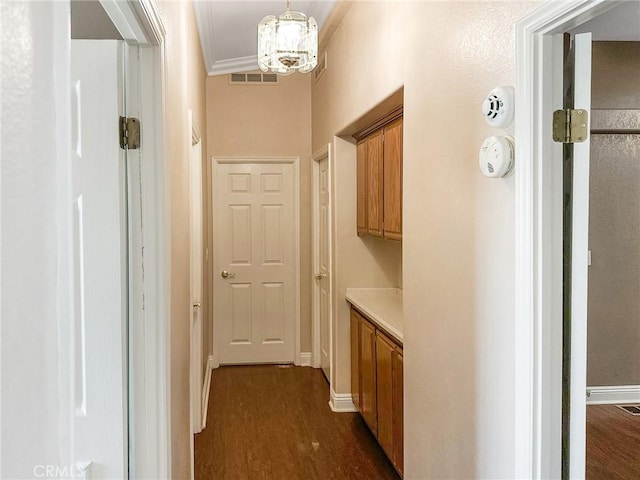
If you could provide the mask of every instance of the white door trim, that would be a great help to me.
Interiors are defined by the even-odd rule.
[[[164,154],[165,71],[164,42],[166,31],[155,0],[100,0],[110,18],[127,43],[139,46],[137,86],[127,86],[137,91],[137,99],[127,105],[128,114],[140,117],[143,147],[139,150],[140,162],[132,175],[129,212],[130,216],[130,322],[132,326],[129,351],[137,354],[130,356],[130,478],[169,478],[171,474],[170,330],[171,260],[168,174],[169,166]]]
[[[327,158],[328,169],[329,193],[330,202],[328,224],[330,272],[333,272],[332,257],[332,212],[332,204],[331,200],[332,184],[331,159],[330,160],[331,145],[330,143],[313,153],[312,157],[313,161],[312,184],[312,266],[314,274],[319,271],[319,266],[318,262],[319,256],[319,213],[320,211],[318,199],[319,169],[319,162],[325,158]],[[313,275],[311,279],[312,303],[312,360],[311,365],[315,368],[320,368],[321,364],[320,359],[321,352],[320,337],[320,319],[318,313],[319,292],[320,288]],[[332,340],[333,284],[333,279],[330,273],[329,280],[329,325],[330,347],[330,371],[332,371],[332,356],[331,351],[333,344]]]
[[[516,23],[517,108],[515,131],[518,144],[516,165],[516,254],[515,353],[516,416],[515,420],[516,478],[559,478],[561,463],[561,408],[562,390],[561,371],[562,345],[562,232],[562,148],[551,140],[551,117],[553,110],[562,107],[561,89],[554,74],[563,61],[552,54],[559,47],[552,35],[570,30],[622,3],[618,1],[598,0],[576,0],[571,2],[547,2]]]
[[[136,44],[142,46],[158,46],[162,44],[166,35],[166,31],[155,0],[98,0],[124,39],[130,44]]]
[[[294,365],[301,366],[304,362],[301,356],[300,345],[300,313],[301,309],[300,300],[301,273],[300,266],[301,262],[300,253],[300,157],[296,156],[212,156],[211,181],[212,189],[217,185],[218,165],[223,164],[292,164],[293,168],[294,214],[295,237],[294,241],[295,247],[295,297],[294,342]],[[215,219],[210,223],[213,230],[213,271],[214,279],[219,269],[219,255],[216,246],[220,244],[220,231],[215,226]],[[212,314],[212,327],[214,368],[219,367],[219,350],[216,333],[216,316]],[[215,212],[215,195],[211,195],[211,213]]]

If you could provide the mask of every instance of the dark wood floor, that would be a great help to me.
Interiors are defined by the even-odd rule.
[[[246,367],[222,367],[213,371],[206,429],[195,437],[195,478],[199,480],[336,479],[400,479],[358,414],[352,413],[333,413],[328,406],[329,387],[320,370],[306,367],[250,366]]]
[[[589,405],[587,409],[587,449],[586,476],[588,480],[597,480],[640,479],[640,416],[633,416],[612,405]]]

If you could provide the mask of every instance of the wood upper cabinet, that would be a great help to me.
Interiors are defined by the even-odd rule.
[[[376,336],[376,331],[374,326],[361,317],[360,328],[360,360],[359,364],[360,370],[360,411],[365,421],[374,434],[377,435],[377,415],[376,392],[376,354],[375,350]]]
[[[351,353],[351,390],[352,400],[357,409],[360,410],[360,359],[360,350],[359,346],[360,342],[360,315],[352,308],[350,317]]]
[[[383,131],[380,130],[367,137],[366,144],[366,171],[367,211],[368,235],[383,237],[383,225],[384,219],[383,215],[384,175],[384,158]]]
[[[368,214],[367,205],[367,190],[366,186],[367,182],[367,144],[366,140],[362,140],[357,146],[357,231],[358,235],[363,235],[368,233],[368,222],[367,218]]]
[[[399,118],[385,127],[384,132],[384,215],[384,234],[385,238],[397,240],[402,239],[402,169],[403,119]]]
[[[394,120],[383,123],[359,139],[357,146],[357,229],[358,235],[370,235],[395,240],[402,240],[402,181],[403,173],[402,169],[403,159],[403,118],[396,115]]]

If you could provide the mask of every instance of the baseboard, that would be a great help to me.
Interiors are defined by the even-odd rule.
[[[603,386],[587,387],[587,405],[610,404],[621,404],[640,403],[640,385],[630,385],[626,386]]]
[[[297,360],[296,365],[301,366],[306,366],[311,367],[312,365],[312,353],[310,352],[299,352]]]
[[[332,411],[340,413],[349,412],[357,412],[357,409],[353,403],[351,393],[339,394],[334,391],[332,387],[330,389],[330,398],[329,405]]]
[[[215,367],[214,363],[214,359],[213,355],[208,357],[207,367],[206,371],[202,394],[202,426],[203,430],[206,426],[208,409],[208,404],[210,392],[211,378],[212,371]]]

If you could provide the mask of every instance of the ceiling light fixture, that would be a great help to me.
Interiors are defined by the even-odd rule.
[[[309,73],[317,64],[318,32],[316,19],[299,12],[290,10],[290,0],[287,0],[286,11],[278,17],[271,15],[265,17],[258,23],[258,64],[260,69],[265,72],[269,71],[282,75],[288,75],[298,71],[302,73]]]

